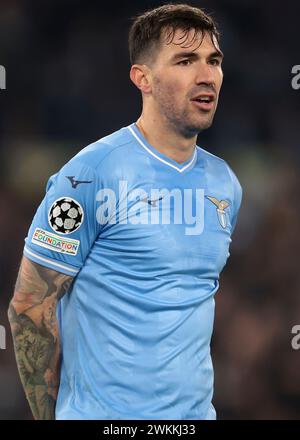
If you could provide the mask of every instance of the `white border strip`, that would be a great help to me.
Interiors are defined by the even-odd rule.
[[[165,164],[176,170],[181,173],[191,166],[195,159],[197,153],[197,149],[195,148],[193,157],[192,158],[190,162],[183,167],[181,168],[179,168],[163,159],[158,156],[149,149],[142,141],[134,131],[130,125],[129,127],[127,127],[132,134],[135,138],[145,150],[149,153],[154,157]]]
[[[70,268],[59,263],[54,262],[51,260],[40,256],[31,251],[26,247],[24,249],[25,253],[26,252],[30,255],[42,261],[53,265],[69,271],[70,272],[72,272],[76,274],[79,272],[79,269],[77,270]]]

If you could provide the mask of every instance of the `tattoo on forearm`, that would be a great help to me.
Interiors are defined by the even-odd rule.
[[[73,278],[43,267],[27,259],[23,259],[16,284],[14,296],[10,304],[8,313],[11,326],[17,363],[21,380],[33,414],[36,419],[55,419],[55,407],[59,383],[60,355],[60,346],[56,313],[57,302],[69,289]]]

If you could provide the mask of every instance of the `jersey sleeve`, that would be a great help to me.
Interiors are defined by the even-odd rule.
[[[233,187],[233,195],[234,199],[232,215],[231,222],[231,234],[233,233],[236,225],[239,212],[242,200],[242,196],[243,192],[241,185],[237,177],[230,167],[227,165],[232,181]]]
[[[242,200],[242,188],[238,181],[238,183],[235,193],[235,210],[232,221],[232,234],[235,228],[239,212]]]
[[[98,173],[89,165],[73,160],[65,165],[59,172],[51,177],[47,184],[45,196],[37,210],[25,241],[24,253],[26,257],[39,264],[68,275],[75,276],[81,269],[100,231],[100,226],[96,219],[96,195],[100,185]]]

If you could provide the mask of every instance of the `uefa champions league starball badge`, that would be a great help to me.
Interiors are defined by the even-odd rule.
[[[83,210],[80,204],[76,200],[67,197],[63,197],[55,201],[50,208],[48,218],[49,224],[54,231],[61,234],[69,234],[74,232],[79,229],[79,228],[83,222],[84,214]]]

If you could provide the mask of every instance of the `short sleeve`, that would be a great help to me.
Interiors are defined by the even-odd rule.
[[[68,275],[75,276],[81,269],[100,231],[100,226],[96,219],[96,194],[100,184],[97,171],[91,167],[77,160],[68,162],[57,174],[51,176],[47,184],[45,196],[37,210],[25,241],[24,255],[28,258],[37,263]]]

